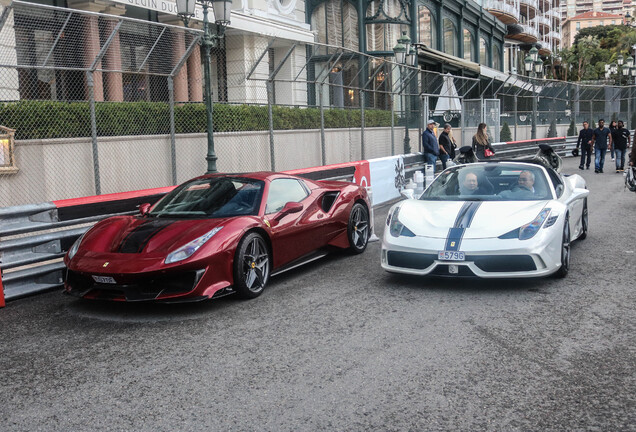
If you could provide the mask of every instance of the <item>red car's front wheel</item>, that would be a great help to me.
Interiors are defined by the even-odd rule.
[[[271,265],[269,250],[265,241],[261,235],[254,232],[249,233],[241,240],[237,249],[234,261],[234,288],[241,297],[249,299],[254,298],[260,295],[264,289],[268,281],[270,275]]]
[[[358,254],[363,252],[366,248],[370,233],[370,226],[369,213],[366,207],[360,203],[355,203],[351,211],[348,226],[348,235],[351,252]]]

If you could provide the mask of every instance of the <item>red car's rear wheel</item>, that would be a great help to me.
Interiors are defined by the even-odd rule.
[[[236,252],[234,263],[234,288],[241,297],[250,299],[259,296],[264,289],[270,276],[271,264],[269,249],[265,241],[261,235],[252,231],[246,235],[240,242]]]

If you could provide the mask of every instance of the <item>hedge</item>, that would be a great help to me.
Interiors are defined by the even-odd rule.
[[[17,130],[15,139],[33,139],[87,137],[91,135],[90,107],[89,102],[27,101],[0,103],[0,124]],[[152,135],[169,133],[169,104],[164,102],[97,102],[95,106],[98,136]],[[213,117],[215,132],[261,131],[269,129],[268,106],[215,104]],[[320,109],[291,107],[273,106],[273,125],[275,130],[320,129]],[[201,103],[175,104],[175,133],[204,133],[207,129],[205,105]],[[324,109],[325,128],[359,128],[361,124],[361,109]],[[386,127],[391,125],[391,111],[366,109],[365,114],[365,127]]]

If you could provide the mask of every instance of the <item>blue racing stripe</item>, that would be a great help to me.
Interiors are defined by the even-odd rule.
[[[465,202],[462,206],[456,218],[454,226],[449,229],[444,251],[458,251],[466,229],[469,228],[476,213],[482,202],[473,201],[471,202]]]

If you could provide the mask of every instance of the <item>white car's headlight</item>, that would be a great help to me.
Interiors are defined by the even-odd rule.
[[[510,239],[517,238],[520,240],[526,240],[534,237],[550,214],[551,210],[550,208],[544,208],[537,216],[534,220],[520,227],[498,237],[501,239]],[[550,218],[551,225],[555,223],[556,219]]]
[[[170,264],[176,262],[186,259],[193,255],[197,250],[224,227],[217,227],[204,235],[190,242],[174,251],[169,254],[165,260],[165,264]]]
[[[83,234],[77,239],[71,247],[68,252],[68,258],[69,260],[73,258],[77,252],[79,248],[81,241],[82,241],[85,234]]]
[[[394,237],[404,236],[411,237],[415,237],[415,234],[401,223],[399,219],[399,215],[400,207],[397,207],[392,213],[387,220],[388,225],[390,234]]]

